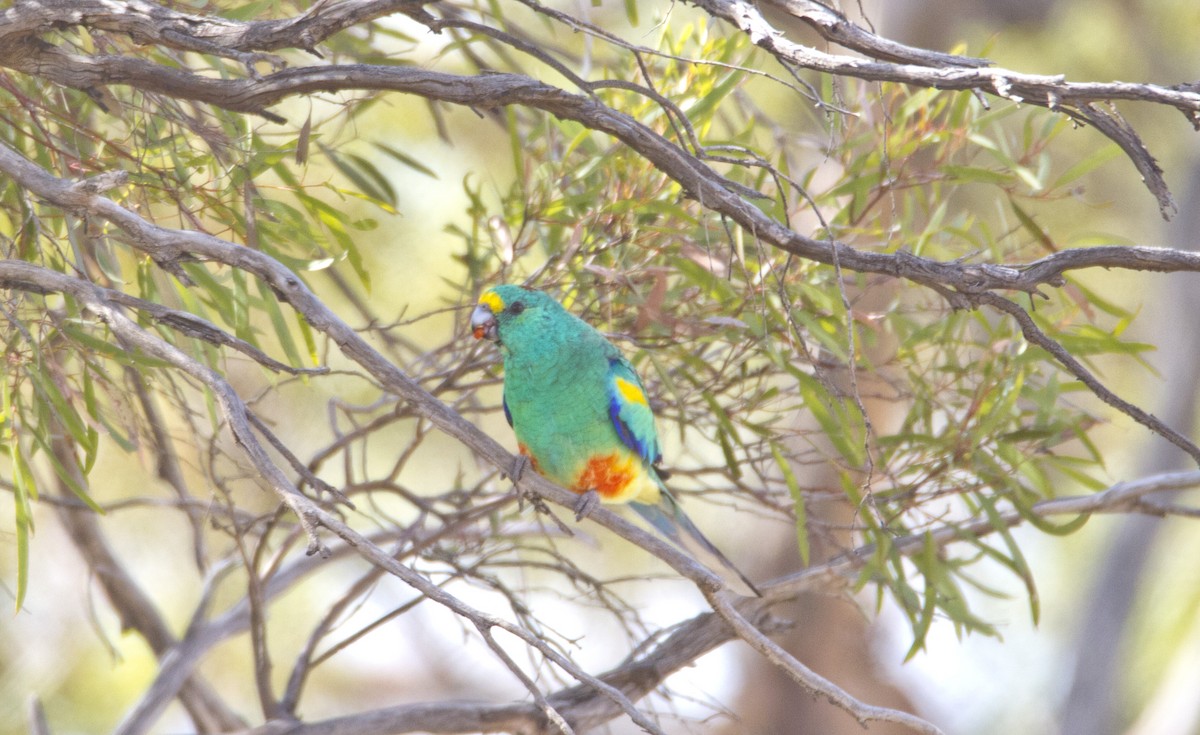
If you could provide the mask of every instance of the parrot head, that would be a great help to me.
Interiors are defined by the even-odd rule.
[[[486,290],[480,297],[470,319],[473,336],[477,339],[486,339],[511,347],[512,338],[522,333],[531,335],[540,331],[539,325],[544,325],[546,320],[562,309],[558,302],[541,292],[517,285],[501,285]]]

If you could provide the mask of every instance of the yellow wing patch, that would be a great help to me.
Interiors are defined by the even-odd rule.
[[[506,305],[502,298],[492,290],[487,290],[479,297],[479,303],[485,305],[491,310],[493,314],[498,314],[505,310]]]
[[[648,405],[646,396],[642,389],[635,383],[620,377],[615,377],[615,384],[620,394],[626,401],[643,405]]]

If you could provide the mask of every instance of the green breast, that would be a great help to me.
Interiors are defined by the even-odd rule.
[[[570,487],[589,458],[613,453],[624,449],[610,419],[607,380],[610,359],[617,351],[603,336],[582,322],[575,321],[541,333],[537,342],[506,346],[504,395],[517,439],[536,462],[542,474],[560,484]]]

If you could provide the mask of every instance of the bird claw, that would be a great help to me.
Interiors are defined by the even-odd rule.
[[[574,509],[576,521],[579,522],[590,515],[600,503],[600,497],[596,490],[591,489],[580,495],[574,505]]]

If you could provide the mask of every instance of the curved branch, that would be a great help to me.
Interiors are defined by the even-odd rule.
[[[1092,268],[1115,268],[1138,271],[1165,272],[1200,272],[1200,252],[1159,247],[1110,245],[1061,250],[1028,264],[1013,266],[1020,270],[1020,277],[1030,288],[1015,289],[1033,293],[1040,284],[1059,285],[1064,283],[1060,276],[1068,271]]]
[[[1122,82],[1094,83],[1067,82],[1063,76],[1031,75],[998,68],[980,68],[961,65],[932,64],[914,58],[901,64],[873,61],[827,53],[788,40],[783,32],[771,25],[753,4],[739,0],[689,0],[696,6],[732,25],[781,62],[832,75],[946,90],[967,90],[988,93],[1011,101],[1064,111],[1076,118],[1092,123],[1104,135],[1120,145],[1144,177],[1146,185],[1158,202],[1161,214],[1168,219],[1177,209],[1158,165],[1132,128],[1108,113],[1101,113],[1092,103],[1116,100],[1141,101],[1173,107],[1185,115],[1194,127],[1200,131],[1200,92],[1192,85],[1165,86]],[[772,2],[806,23],[814,16],[811,2]],[[864,53],[886,59],[893,54],[870,54],[869,48]]]
[[[245,22],[180,13],[145,0],[130,0],[117,6],[103,0],[44,0],[18,3],[0,15],[0,64],[93,93],[96,88],[113,82],[205,101],[237,111],[252,112],[282,123],[265,105],[222,101],[222,95],[182,91],[197,85],[228,89],[230,84],[261,81],[253,62],[264,60],[260,51],[299,47],[315,53],[315,45],[345,28],[400,11],[437,32],[446,23],[425,12],[421,0],[352,0],[327,6],[319,3],[302,15],[286,19]],[[788,40],[783,32],[771,25],[754,5],[740,0],[692,0],[694,5],[734,26],[786,66],[806,68],[826,74],[940,89],[984,92],[1010,100],[1060,111],[1092,126],[1119,145],[1141,173],[1165,218],[1177,210],[1160,168],[1136,132],[1117,113],[1100,110],[1094,103],[1129,100],[1174,107],[1200,130],[1200,90],[1193,84],[1166,86],[1122,82],[1068,83],[1063,76],[1030,75],[988,66],[985,60],[917,49],[883,39],[849,22],[844,16],[815,0],[771,0],[771,5],[817,29],[826,38],[879,61],[830,54]],[[248,65],[250,80],[217,80],[131,57],[73,55],[40,40],[37,34],[86,22],[89,27],[126,33],[138,41],[239,59]],[[267,59],[277,70],[283,62],[273,57]],[[549,58],[539,54],[543,62],[563,70]]]
[[[105,84],[127,84],[143,90],[212,104],[228,110],[263,115],[282,122],[268,107],[288,97],[319,92],[387,90],[483,109],[517,105],[538,109],[611,135],[637,151],[706,207],[733,220],[759,238],[796,256],[861,272],[891,275],[932,287],[936,285],[966,293],[994,290],[1036,291],[1040,285],[1062,285],[1059,274],[1074,265],[1027,270],[1019,265],[944,263],[904,253],[876,253],[858,250],[842,243],[810,239],[773,220],[746,197],[743,187],[733,184],[685,150],[630,117],[586,95],[578,95],[519,74],[458,75],[410,67],[355,65],[292,68],[249,79],[214,78],[156,64],[144,59],[116,56],[86,57],[69,53],[17,35],[6,51],[0,50],[0,64],[87,91]],[[1200,92],[1124,83],[1069,84],[1056,77],[1021,75],[1003,70],[949,69],[869,63],[847,57],[835,57],[805,49],[828,62],[813,66],[824,72],[951,89],[975,89],[1004,80],[1003,88],[1039,96],[1079,102],[1070,113],[1105,128],[1127,152],[1142,145],[1128,125],[1086,103],[1108,99],[1131,99],[1169,105],[1200,115]],[[1163,255],[1179,251],[1160,251],[1156,257],[1144,248],[1127,268],[1200,271],[1200,259]],[[1148,181],[1162,172],[1151,158],[1137,162]],[[697,3],[717,15],[732,13],[725,1]],[[1064,251],[1038,263],[1045,266],[1055,259],[1072,260],[1068,253],[1089,251]],[[1112,257],[1105,267],[1127,266]]]
[[[906,45],[877,35],[850,21],[846,16],[832,8],[813,0],[765,0],[766,4],[776,8],[806,23],[826,40],[870,57],[898,63],[919,65],[976,68],[992,65],[987,59],[938,52]]]
[[[794,681],[811,692],[822,695],[835,705],[853,715],[864,728],[872,721],[892,722],[929,735],[943,735],[941,730],[927,721],[905,712],[883,707],[864,705],[845,691],[809,668],[743,618],[726,599],[718,595],[711,595],[707,598],[720,616],[730,624],[741,638]]]
[[[1010,300],[991,293],[976,295],[979,302],[989,305],[1009,315],[1016,321],[1027,341],[1040,347],[1051,355],[1073,375],[1086,385],[1091,392],[1103,401],[1166,439],[1192,457],[1196,462],[1200,464],[1200,448],[1191,440],[1166,424],[1155,416],[1118,396],[1104,385],[1076,358],[1060,344],[1052,339],[1038,327],[1032,316],[1024,309]]]
[[[256,60],[253,52],[300,48],[315,52],[315,46],[341,30],[398,12],[424,19],[428,17],[419,10],[431,0],[347,0],[335,3],[316,3],[306,12],[296,17],[266,20],[236,21],[213,15],[199,15],[181,12],[147,0],[35,0],[17,0],[12,7],[0,13],[0,47],[10,44],[15,38],[77,26],[129,35],[136,43],[212,54],[247,61]]]

